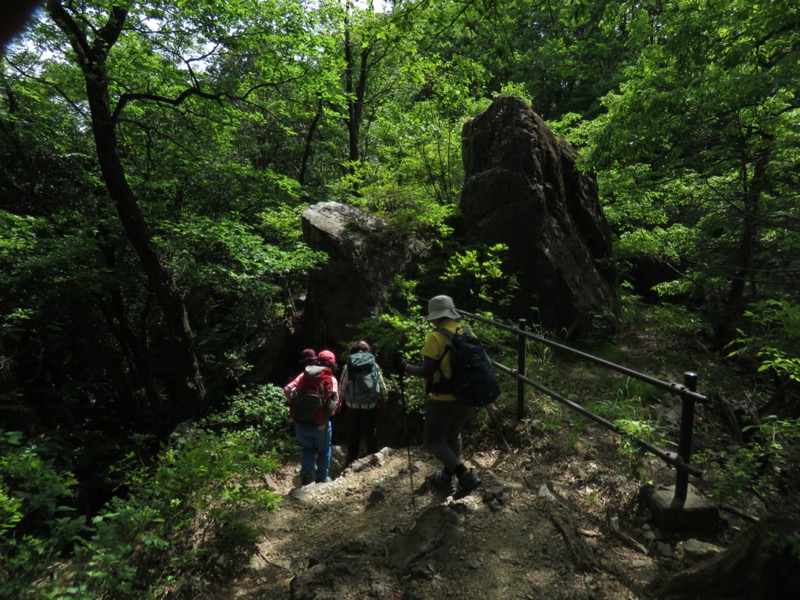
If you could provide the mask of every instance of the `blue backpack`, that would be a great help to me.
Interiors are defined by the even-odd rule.
[[[439,360],[439,365],[446,354],[450,351],[451,379],[437,383],[435,393],[453,393],[459,402],[467,405],[479,407],[486,406],[494,402],[500,394],[500,390],[497,378],[490,360],[479,340],[471,334],[470,328],[463,326],[463,333],[456,333],[444,328],[435,329],[448,337],[449,341],[444,353]],[[444,376],[440,369],[440,376]]]

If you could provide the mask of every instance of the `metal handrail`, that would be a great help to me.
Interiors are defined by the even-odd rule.
[[[456,309],[457,313],[485,322],[513,333],[544,344],[557,349],[562,350],[615,371],[645,382],[664,390],[678,395],[682,398],[690,398],[701,403],[705,403],[709,401],[708,397],[691,390],[687,386],[673,382],[666,382],[623,366],[589,354],[518,328],[500,323],[487,318],[458,309]]]
[[[512,369],[490,358],[495,367],[515,377],[572,409],[597,423],[621,435],[627,435],[625,431],[602,417],[593,413],[581,405],[536,382]],[[660,458],[677,469],[698,477],[702,477],[702,471],[696,467],[683,461],[682,457],[677,453],[665,451],[643,440],[634,438],[633,441],[639,446]]]
[[[459,309],[455,309],[460,315],[469,317],[516,334],[521,339],[518,360],[518,369],[514,370],[491,359],[494,366],[553,398],[599,424],[612,430],[621,435],[628,435],[611,422],[597,415],[580,405],[534,381],[525,376],[525,345],[521,342],[526,338],[569,353],[609,369],[623,374],[679,396],[682,402],[680,439],[678,453],[668,452],[640,439],[633,438],[634,443],[676,468],[677,472],[672,508],[681,509],[687,497],[688,475],[702,476],[703,471],[690,464],[692,434],[695,402],[708,403],[708,397],[696,392],[697,374],[693,372],[684,372],[684,384],[663,381],[648,375],[592,355],[526,331],[523,329],[525,321],[520,318],[520,327],[514,327]],[[524,386],[518,384],[518,419],[521,419],[524,412]]]

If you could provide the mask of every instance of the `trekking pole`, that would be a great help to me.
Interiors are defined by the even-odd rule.
[[[399,376],[401,399],[404,412],[404,418],[406,442],[408,465],[411,493],[412,504],[413,510],[416,510],[416,504],[414,491],[413,474],[411,459],[410,444],[408,421],[408,412],[405,391],[405,381],[404,374],[401,372]]]
[[[511,457],[515,467],[522,477],[527,488],[530,489],[530,484],[524,474],[517,461],[515,454],[511,448],[502,432],[502,427],[494,414],[487,404],[486,409],[493,423],[498,434],[502,440]]]

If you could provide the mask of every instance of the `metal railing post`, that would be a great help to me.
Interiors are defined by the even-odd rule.
[[[686,464],[690,464],[691,454],[695,401],[693,397],[687,395],[681,398],[682,405],[680,427],[680,436],[678,453],[682,461]],[[688,484],[688,472],[677,470],[674,494],[670,508],[679,509],[683,507],[687,496]],[[684,386],[694,393],[697,388],[698,374],[687,370],[684,374]]]
[[[517,370],[519,374],[524,377],[526,372],[526,363],[527,359],[526,354],[526,337],[524,334],[526,323],[525,319],[520,318],[518,321],[518,328],[520,332],[518,336],[518,361]],[[525,382],[518,378],[517,381],[517,420],[522,421],[525,416]]]

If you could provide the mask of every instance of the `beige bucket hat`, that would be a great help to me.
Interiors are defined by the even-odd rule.
[[[428,305],[428,314],[426,318],[427,321],[432,321],[444,317],[448,317],[457,320],[462,316],[455,310],[453,301],[451,297],[444,295],[439,295],[430,299]]]

